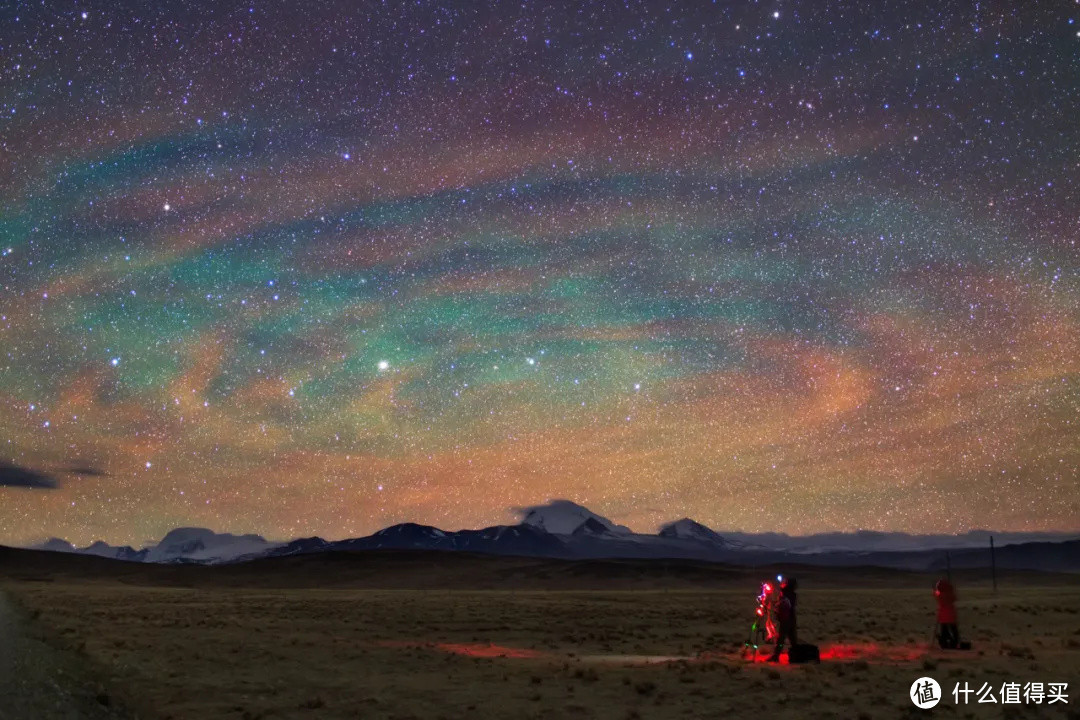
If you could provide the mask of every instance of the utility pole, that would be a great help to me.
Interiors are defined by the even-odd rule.
[[[995,594],[997,591],[996,568],[996,563],[994,545],[993,537],[990,535],[990,553],[991,565],[993,588]]]

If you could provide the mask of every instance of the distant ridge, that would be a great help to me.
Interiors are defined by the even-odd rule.
[[[235,535],[228,533],[217,533],[209,529],[185,527],[172,530],[165,535],[159,543],[137,550],[129,546],[113,546],[99,540],[84,548],[77,548],[65,540],[53,538],[31,549],[87,555],[137,562],[169,563],[184,562],[214,563],[231,561],[241,556],[265,553],[281,544],[271,543],[257,535]]]
[[[568,500],[554,500],[545,505],[519,509],[521,524],[452,531],[415,523],[396,524],[365,537],[334,541],[313,537],[273,543],[258,535],[235,535],[202,528],[180,528],[170,531],[158,544],[137,550],[128,546],[112,546],[100,541],[80,550],[64,540],[54,537],[35,549],[138,562],[218,564],[243,562],[261,558],[375,550],[414,550],[460,552],[543,558],[568,558],[677,559],[747,565],[794,562],[827,566],[869,565],[920,570],[936,570],[944,567],[944,550],[949,549],[952,567],[983,567],[989,563],[987,531],[976,531],[960,536],[918,536],[901,533],[859,532],[793,537],[782,534],[720,533],[688,517],[663,525],[656,535],[637,533]],[[996,533],[998,567],[1071,572],[1080,572],[1080,540],[1051,533]]]

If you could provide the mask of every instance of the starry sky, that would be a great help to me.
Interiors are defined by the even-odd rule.
[[[52,537],[140,544],[182,524],[281,537],[354,537],[406,519],[453,529],[515,521],[514,508],[566,497],[643,532],[686,514],[716,529],[802,533],[860,528],[917,532],[1080,529],[1080,4],[1072,2],[414,2],[44,1],[0,5],[0,543]]]

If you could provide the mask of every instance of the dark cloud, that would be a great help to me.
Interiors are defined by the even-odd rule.
[[[28,468],[21,467],[4,461],[0,461],[0,487],[46,488],[53,489],[57,487],[57,480],[50,475]]]

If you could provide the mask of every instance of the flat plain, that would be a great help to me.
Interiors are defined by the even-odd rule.
[[[811,666],[755,664],[739,657],[752,615],[758,581],[776,569],[640,568],[628,563],[594,566],[478,558],[442,563],[442,571],[396,575],[380,588],[379,574],[362,570],[373,561],[357,556],[307,568],[301,560],[243,570],[184,568],[159,570],[96,564],[92,571],[46,568],[24,561],[0,571],[0,585],[25,617],[27,628],[53,646],[76,657],[100,684],[102,700],[144,718],[613,718],[887,718],[924,716],[907,697],[912,681],[924,675],[936,678],[946,696],[933,712],[944,717],[1080,718],[1080,584],[1072,576],[1019,574],[1003,577],[997,593],[977,574],[957,577],[962,634],[974,644],[971,652],[945,652],[930,646],[934,609],[930,576],[866,570],[800,570],[800,635],[822,647],[823,663]],[[1001,705],[999,692],[1004,682],[1068,682],[1069,703]],[[999,703],[956,705],[951,688],[966,682],[975,691],[988,682]]]

